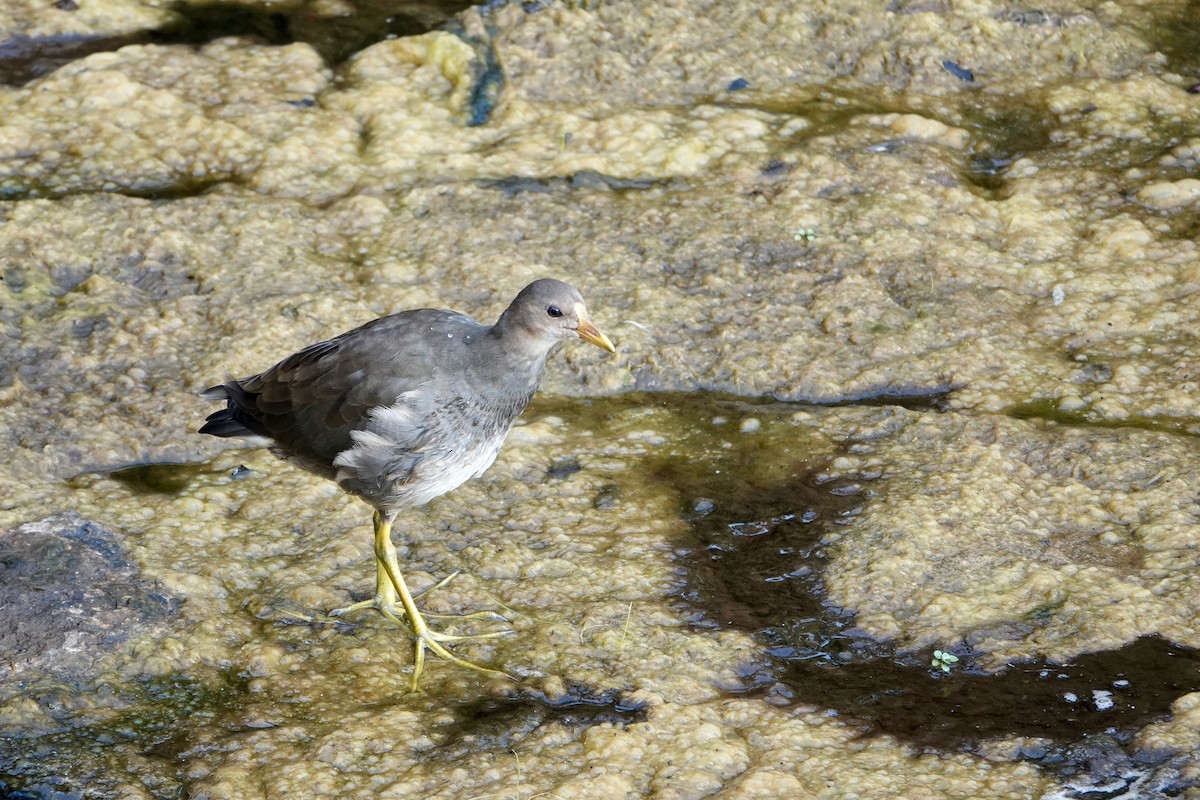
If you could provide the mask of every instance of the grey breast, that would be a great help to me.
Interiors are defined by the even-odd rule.
[[[483,339],[488,329],[459,314],[417,314],[420,328],[407,330],[402,351],[365,370],[364,380],[383,384],[387,389],[372,388],[359,400],[375,401],[346,433],[343,448],[331,459],[338,483],[387,513],[426,502],[481,474],[492,464],[509,430],[532,396],[540,375],[511,375],[495,357],[491,342]]]

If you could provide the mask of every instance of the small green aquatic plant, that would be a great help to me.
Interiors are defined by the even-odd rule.
[[[808,228],[803,228],[797,230],[793,235],[793,240],[810,242],[814,241],[817,237],[816,229]]]
[[[940,669],[942,672],[949,673],[953,667],[960,659],[951,653],[940,650],[934,650],[931,668]]]

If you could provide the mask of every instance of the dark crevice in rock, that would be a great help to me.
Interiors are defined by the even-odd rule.
[[[336,65],[368,46],[384,39],[423,34],[441,25],[474,3],[464,0],[439,0],[435,2],[415,2],[411,0],[351,0],[352,13],[332,18],[318,13],[318,4],[302,4],[288,11],[250,7],[238,2],[178,2],[171,8],[176,22],[162,29],[99,37],[71,36],[36,38],[19,37],[0,43],[0,84],[21,85],[92,53],[115,50],[132,44],[201,45],[223,37],[238,36],[253,37],[276,46],[300,41],[312,45],[330,65]]]
[[[237,181],[227,177],[215,177],[201,180],[182,178],[173,183],[158,183],[139,186],[126,186],[103,189],[91,187],[85,190],[70,186],[48,186],[28,184],[18,185],[0,185],[0,201],[15,201],[33,199],[55,199],[63,197],[93,194],[117,195],[137,199],[157,201],[180,200],[201,196],[217,187],[232,184],[236,185]]]
[[[574,189],[623,191],[630,190],[638,191],[658,187],[668,187],[672,182],[643,179],[624,179],[606,175],[592,171],[583,171],[569,176],[542,178],[518,177],[479,180],[479,186],[498,190],[509,198],[526,192],[541,193],[567,192]]]
[[[576,730],[602,724],[620,727],[645,720],[647,708],[616,690],[599,690],[581,685],[570,685],[562,695],[551,698],[536,690],[521,689],[512,697],[474,699],[451,706],[452,721],[432,732],[441,756],[457,759],[473,753],[515,748],[526,738],[542,727],[550,725]]]
[[[1195,419],[1131,416],[1118,419],[1105,417],[1091,409],[1063,410],[1057,399],[1041,399],[1028,401],[1009,407],[1005,412],[1011,417],[1024,420],[1042,420],[1062,425],[1099,428],[1131,428],[1179,435],[1194,436],[1198,435],[1197,423]]]

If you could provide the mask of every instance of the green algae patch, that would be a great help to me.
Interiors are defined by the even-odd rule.
[[[201,467],[178,464],[149,464],[123,468],[110,474],[111,478],[139,493],[178,494],[189,486],[197,476],[209,471]]]
[[[1200,431],[1200,423],[1192,419],[1173,420],[1165,417],[1130,416],[1117,419],[1108,418],[1085,407],[1079,407],[1074,401],[1054,400],[1033,400],[1010,407],[1006,412],[1016,419],[1029,420],[1042,420],[1065,425],[1115,429],[1126,428],[1196,436]]]

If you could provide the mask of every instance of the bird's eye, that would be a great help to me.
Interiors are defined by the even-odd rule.
[[[556,306],[552,306],[547,307],[547,312],[549,316],[556,318],[562,317],[562,311]]]

